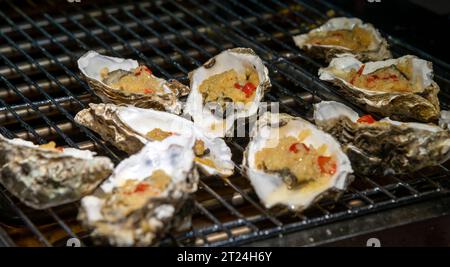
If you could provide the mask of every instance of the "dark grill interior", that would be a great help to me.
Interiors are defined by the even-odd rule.
[[[324,64],[304,54],[293,45],[292,36],[320,25],[331,16],[345,15],[324,1],[277,0],[261,1],[209,1],[203,0],[169,1],[86,1],[71,3],[51,0],[30,2],[3,1],[0,13],[0,92],[0,132],[7,137],[19,137],[39,143],[54,141],[61,145],[94,150],[118,163],[125,155],[87,129],[74,123],[73,116],[90,102],[99,102],[85,82],[80,78],[75,60],[88,50],[93,50],[113,56],[135,58],[149,66],[158,77],[178,79],[187,84],[187,73],[224,49],[241,46],[252,48],[264,61],[269,70],[273,86],[271,92],[266,95],[266,101],[280,102],[281,111],[312,120],[312,103],[323,99],[339,101],[356,108],[336,93],[331,86],[318,80],[317,69]],[[450,188],[449,175],[449,163],[406,176],[378,178],[374,177],[356,177],[355,181],[338,200],[324,199],[302,214],[294,214],[279,210],[266,210],[260,203],[247,180],[241,175],[239,166],[247,138],[235,138],[228,140],[237,164],[236,175],[228,179],[212,178],[202,180],[196,198],[192,231],[173,233],[163,241],[162,245],[206,245],[213,246],[242,244],[390,208],[398,208],[406,204],[448,194]],[[0,188],[0,213],[3,230],[0,235],[10,245],[56,246],[65,245],[68,238],[77,236],[85,246],[92,244],[87,231],[80,226],[76,219],[78,203],[41,211],[32,210],[19,202],[4,189]],[[436,82],[441,86],[440,100],[442,109],[449,109],[450,97],[449,64],[434,58],[391,36],[387,37],[395,56],[413,54],[433,62]]]

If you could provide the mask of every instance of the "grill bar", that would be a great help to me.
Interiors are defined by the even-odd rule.
[[[213,0],[161,1],[140,3],[100,0],[95,3],[71,4],[71,12],[43,7],[39,15],[31,14],[11,1],[5,1],[5,10],[0,11],[0,39],[4,40],[0,46],[0,60],[5,64],[0,69],[0,132],[7,137],[21,137],[44,144],[54,136],[69,146],[92,149],[118,163],[124,156],[109,144],[101,140],[96,134],[74,122],[73,116],[88,103],[100,101],[78,74],[76,59],[89,49],[119,57],[132,57],[151,67],[157,75],[167,78],[175,78],[187,83],[187,73],[222,50],[238,46],[250,47],[260,55],[270,72],[273,90],[265,96],[267,101],[279,102],[281,111],[312,120],[312,104],[323,99],[339,101],[360,110],[341,96],[329,85],[321,82],[317,77],[317,68],[324,64],[297,50],[291,39],[292,35],[308,31],[312,24],[318,25],[329,17],[325,13],[332,8],[339,16],[346,13],[326,1],[298,0],[241,1],[233,0],[226,2]],[[268,210],[260,204],[239,164],[246,142],[245,138],[227,140],[236,158],[236,175],[227,179],[202,179],[194,206],[193,229],[168,236],[163,244],[180,246],[189,245],[213,246],[242,244],[383,210],[447,195],[450,189],[448,164],[408,176],[383,178],[359,177],[338,200],[324,199],[303,214],[294,215],[283,210]],[[65,235],[62,241],[72,238],[79,238],[84,245],[92,243],[85,231],[72,226],[78,207],[77,203],[42,211],[40,216],[20,203],[5,190],[0,188],[0,198],[5,200],[12,213],[29,231],[36,245],[49,246],[60,244],[51,239],[51,233],[40,226],[42,220],[52,225]],[[450,82],[447,76],[450,65],[384,32],[388,39],[396,56],[412,53],[434,62],[437,81],[441,87],[442,108],[450,104]],[[8,211],[0,211],[0,215]]]

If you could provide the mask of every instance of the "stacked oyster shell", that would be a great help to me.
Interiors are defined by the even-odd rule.
[[[97,243],[121,246],[146,246],[156,244],[168,231],[190,227],[192,204],[191,194],[197,190],[198,175],[195,171],[193,162],[194,154],[188,145],[195,137],[183,135],[185,136],[172,136],[160,142],[148,142],[141,151],[121,162],[116,168],[113,173],[100,187],[96,194],[84,197],[81,202],[81,208],[78,217],[86,227],[92,230],[92,235]]]
[[[378,30],[368,23],[363,23],[360,19],[340,17],[331,19],[321,26],[305,34],[298,35],[293,37],[295,43],[300,49],[305,50],[312,55],[319,58],[322,58],[328,61],[334,58],[347,54],[351,54],[358,59],[362,61],[374,61],[387,59],[392,57],[391,53],[390,53],[387,41],[382,37]],[[324,36],[329,32],[341,30],[346,31],[350,31],[356,27],[358,27],[367,31],[368,31],[371,36],[371,41],[366,48],[362,49],[353,50],[347,47],[335,44],[329,44],[311,43],[309,42],[310,38]]]
[[[358,122],[359,114],[343,104],[332,101],[324,101],[315,105],[314,120],[320,128],[334,136],[343,146],[344,150],[350,159],[355,170],[359,173],[367,175],[381,175],[410,173],[426,167],[438,165],[450,159],[450,131],[431,124],[419,123],[403,123],[385,118],[378,122],[370,123]]]
[[[72,148],[50,149],[38,146],[31,142],[20,139],[7,139],[0,135],[0,183],[14,195],[27,205],[36,209],[44,209],[75,201],[90,193],[106,178],[110,175],[114,166],[108,157],[95,157],[95,153],[90,151],[80,150]]]
[[[113,88],[112,84],[124,76],[131,74],[133,70],[139,67],[139,63],[135,60],[112,57],[101,55],[94,51],[89,51],[78,60],[78,66],[83,76],[96,94],[106,103],[123,104],[127,104],[144,108],[151,108],[168,111],[176,114],[180,113],[182,107],[179,98],[189,93],[189,88],[175,80],[171,80],[167,81],[150,74],[151,78],[157,81],[162,90],[161,92],[144,93],[130,92]],[[102,71],[107,69],[109,72],[105,78],[102,77]]]

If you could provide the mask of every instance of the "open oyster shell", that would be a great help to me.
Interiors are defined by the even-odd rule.
[[[410,55],[407,55],[396,59],[392,59],[383,61],[363,63],[352,57],[351,56],[333,59],[328,67],[319,69],[319,75],[321,80],[333,82],[340,90],[345,95],[359,104],[365,107],[368,112],[374,113],[402,121],[415,120],[422,122],[436,121],[440,113],[439,101],[437,95],[439,91],[439,87],[433,80],[433,71],[431,62],[426,61]],[[410,64],[412,71],[410,77],[405,76],[409,83],[414,84],[416,91],[397,91],[391,92],[371,90],[355,86],[342,77],[355,70],[359,71],[363,68],[362,75],[368,75],[380,70],[388,68],[393,68],[399,64],[406,64]]]
[[[140,65],[136,60],[112,57],[101,55],[94,51],[89,51],[78,60],[78,66],[83,76],[94,91],[105,103],[126,104],[144,108],[152,108],[160,110],[164,110],[178,114],[181,112],[182,105],[178,98],[189,94],[189,88],[175,80],[171,80],[167,81],[150,74],[150,77],[159,83],[163,90],[162,92],[146,93],[134,93],[116,89],[111,87],[111,83],[130,73]],[[108,69],[109,73],[106,79],[102,79],[101,73],[104,68]]]
[[[392,57],[391,53],[390,53],[387,41],[382,37],[378,30],[368,23],[363,23],[360,19],[340,17],[341,18],[333,18],[329,20],[324,24],[318,28],[314,29],[308,33],[299,35],[293,37],[295,44],[301,49],[305,50],[312,55],[318,58],[322,58],[328,61],[343,54],[351,53],[357,58],[362,61],[375,61],[387,59]],[[328,32],[340,30],[352,30],[355,26],[368,31],[371,35],[371,41],[367,48],[355,49],[351,49],[347,47],[336,45],[312,43],[308,41],[313,37],[325,36]]]
[[[352,162],[353,168],[359,173],[367,175],[381,175],[410,173],[421,169],[425,167],[437,165],[446,161],[450,158],[450,132],[434,125],[421,123],[403,123],[386,118],[376,123],[365,123],[357,122],[359,117],[358,113],[341,103],[330,101],[322,101],[314,106],[315,111],[314,116],[315,122],[320,128],[334,136],[341,144]]]
[[[90,193],[106,178],[110,175],[114,167],[110,159],[103,157],[94,157],[95,153],[90,151],[67,148],[60,150],[43,148],[28,141],[20,139],[7,139],[0,135],[0,181],[4,187],[24,203],[29,206],[36,209],[43,209],[75,201]]]
[[[207,61],[204,65],[193,71],[189,74],[191,91],[189,95],[185,106],[184,113],[192,117],[195,124],[199,126],[208,135],[223,137],[231,131],[235,120],[241,118],[249,117],[255,115],[258,110],[259,104],[264,94],[271,86],[267,69],[260,58],[256,55],[252,49],[246,48],[235,48],[224,51]],[[199,90],[203,82],[212,76],[220,74],[230,70],[234,70],[239,74],[245,72],[247,67],[257,72],[259,83],[256,87],[255,94],[253,100],[247,103],[242,102],[230,104],[223,108],[222,112],[216,112],[215,103],[205,103],[205,98]],[[234,110],[230,115],[228,111],[230,107]],[[222,116],[225,112],[226,117]]]
[[[95,241],[99,243],[106,243],[116,246],[145,246],[156,244],[169,231],[190,227],[191,214],[193,205],[191,194],[197,191],[198,175],[193,168],[194,155],[192,149],[188,148],[187,144],[192,142],[194,136],[172,136],[161,142],[150,142],[138,153],[122,161],[115,169],[113,173],[100,187],[94,195],[87,196],[82,199],[80,211],[78,217],[87,228],[91,229]]]
[[[195,139],[192,143],[188,144],[191,148],[195,146],[197,140],[201,140],[207,151],[202,155],[196,155],[195,161],[200,170],[207,175],[217,175],[225,177],[233,174],[234,169],[234,165],[231,159],[232,154],[230,149],[226,144],[223,139],[206,136],[201,130],[190,121],[176,115],[165,112],[128,106],[117,106],[113,104],[89,104],[90,108],[85,109],[81,111],[76,115],[75,120],[79,123],[91,129],[99,134],[103,139],[108,141],[120,149],[130,154],[136,153],[148,142],[160,142],[151,138],[148,133],[155,129],[157,129],[177,135],[194,135]]]
[[[268,208],[278,205],[286,206],[292,210],[299,211],[306,209],[313,203],[325,195],[342,192],[353,179],[350,161],[342,150],[338,142],[330,135],[321,131],[312,124],[300,118],[291,116],[286,114],[276,114],[267,112],[261,116],[251,134],[251,140],[244,154],[243,165],[247,175],[260,199],[264,204]],[[263,169],[257,167],[257,153],[266,148],[276,146],[281,139],[287,137],[296,137],[304,134],[302,143],[311,148],[325,147],[324,155],[329,155],[335,157],[334,173],[324,177],[309,177],[313,179],[298,187],[290,188],[285,179],[286,174],[282,172],[269,172]],[[305,171],[314,166],[306,167]],[[285,153],[291,153],[289,148]],[[309,134],[304,135],[305,132]]]

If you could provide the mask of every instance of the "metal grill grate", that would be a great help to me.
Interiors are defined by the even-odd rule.
[[[94,50],[114,56],[136,58],[152,68],[156,75],[166,78],[175,78],[187,84],[187,73],[224,49],[240,46],[252,48],[264,61],[270,72],[273,88],[266,97],[266,101],[279,101],[281,111],[311,120],[313,103],[322,99],[337,100],[358,109],[335,93],[332,87],[319,81],[317,77],[317,68],[323,64],[301,53],[293,44],[291,36],[305,31],[324,22],[332,12],[339,16],[344,13],[324,1],[300,0],[238,1],[174,0],[134,3],[130,1],[84,1],[71,4],[52,0],[42,1],[28,1],[20,6],[14,1],[3,1],[0,13],[0,89],[0,133],[8,137],[18,137],[41,143],[53,140],[60,144],[83,149],[90,149],[119,162],[125,155],[87,129],[73,122],[74,115],[90,102],[99,102],[85,82],[80,79],[75,62],[86,50]],[[325,199],[300,215],[266,209],[262,206],[238,166],[236,175],[228,179],[211,178],[202,180],[196,197],[193,229],[187,232],[171,234],[162,245],[200,245],[213,246],[242,244],[331,222],[448,194],[450,188],[448,163],[443,165],[427,169],[409,176],[379,178],[359,177],[337,201]],[[76,221],[77,203],[42,211],[35,211],[24,206],[4,189],[0,188],[0,217],[8,236],[3,235],[9,244],[46,246],[65,245],[67,238],[78,237],[86,245],[91,245],[89,235]],[[388,35],[394,56],[411,53],[434,62],[435,78],[441,88],[440,100],[444,109],[450,109],[450,80],[443,75],[450,72],[450,65],[434,58]],[[242,138],[229,140],[235,162],[240,164],[247,139]]]

